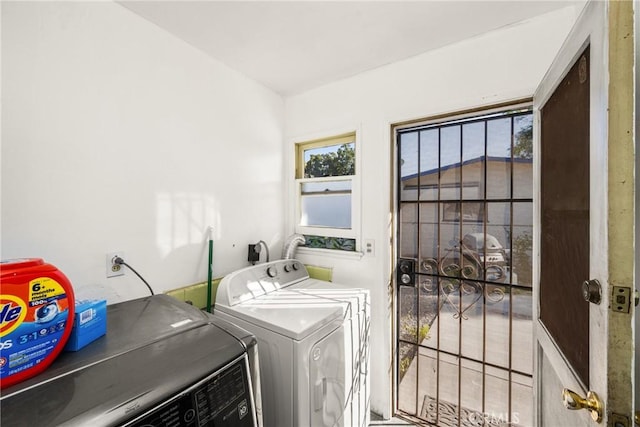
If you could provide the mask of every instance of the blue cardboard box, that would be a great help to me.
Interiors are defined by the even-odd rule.
[[[65,347],[65,351],[77,351],[84,347],[95,340],[106,334],[107,321],[106,300],[76,300],[74,322],[71,333]]]

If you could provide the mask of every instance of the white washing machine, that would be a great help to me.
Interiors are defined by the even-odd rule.
[[[368,357],[369,316],[368,291],[310,279],[303,264],[294,260],[280,260],[239,270],[225,277],[218,288],[214,316],[220,316],[252,332],[258,338],[263,405],[264,426],[367,426],[369,418]]]

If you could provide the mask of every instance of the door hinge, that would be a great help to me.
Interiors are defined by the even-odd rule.
[[[610,304],[611,311],[622,313],[630,313],[631,297],[631,288],[627,287],[613,286]]]

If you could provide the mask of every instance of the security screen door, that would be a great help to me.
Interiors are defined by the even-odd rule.
[[[397,130],[397,204],[399,215],[397,282],[398,320],[397,407],[400,413],[422,421],[442,426],[501,425],[508,422],[524,426],[533,425],[532,273],[533,203],[533,115],[529,106],[521,105],[478,115],[432,123]]]

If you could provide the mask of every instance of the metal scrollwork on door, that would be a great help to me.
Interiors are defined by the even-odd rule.
[[[505,293],[501,286],[489,284],[485,282],[503,282],[509,277],[504,267],[498,263],[484,262],[483,257],[462,242],[449,248],[439,262],[433,258],[425,258],[420,261],[420,268],[424,274],[439,276],[439,280],[421,276],[420,285],[424,291],[432,293],[439,289],[443,303],[454,309],[453,318],[469,319],[464,314],[477,304],[484,297],[488,303],[498,303],[504,299]],[[455,297],[461,298],[457,303]],[[466,296],[466,301],[462,301]]]

